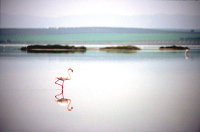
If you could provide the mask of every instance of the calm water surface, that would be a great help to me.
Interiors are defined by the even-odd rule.
[[[46,54],[28,53],[22,52],[16,47],[11,46],[5,47],[0,46],[0,131],[27,131],[68,131],[105,131],[109,132],[114,131],[159,132],[198,132],[200,129],[200,71],[200,50],[196,49],[190,50],[188,59],[185,58],[184,51],[170,51],[144,50],[133,53],[108,53],[101,51],[87,51],[86,53],[58,54]],[[56,76],[67,76],[67,70],[69,66],[75,71],[71,74],[73,80],[65,81],[63,95],[67,99],[71,99],[71,104],[74,108],[71,112],[67,110],[67,106],[63,106],[56,102],[55,96],[61,92],[61,88],[54,84]]]

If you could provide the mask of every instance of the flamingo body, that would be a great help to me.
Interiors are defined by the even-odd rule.
[[[63,90],[64,81],[67,80],[71,80],[71,77],[69,71],[73,72],[73,69],[69,68],[67,71],[68,73],[68,77],[56,77],[57,81],[54,83],[61,86]],[[58,81],[63,81],[62,84],[59,84]]]

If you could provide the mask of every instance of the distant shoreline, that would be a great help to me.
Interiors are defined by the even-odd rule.
[[[21,44],[60,44],[77,45],[75,44],[83,45],[87,44],[90,45],[94,44],[98,44],[105,45],[103,44],[116,45],[200,45],[200,31],[198,30],[179,31],[173,30],[155,30],[151,29],[123,28],[61,28],[57,29],[0,29],[0,44],[12,44],[16,43]]]
[[[50,44],[51,45],[57,44],[64,45],[68,44],[66,45],[200,45],[200,41],[144,41],[146,42],[142,41],[144,42],[31,42],[29,43],[25,42],[21,42],[5,43],[0,43],[0,45],[4,45],[11,44],[15,45],[19,44],[26,45],[33,45],[37,44],[44,45]]]

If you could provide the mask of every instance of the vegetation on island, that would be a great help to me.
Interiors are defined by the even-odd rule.
[[[140,48],[135,46],[112,46],[108,47],[101,48],[99,49],[105,51],[110,52],[116,52],[129,53],[133,53],[137,50],[140,50]]]
[[[181,50],[190,49],[187,47],[178,46],[172,45],[174,46],[169,46],[163,47],[163,46],[158,49],[162,50]]]
[[[38,52],[42,53],[43,52],[47,52],[58,53],[63,52],[67,53],[72,52],[84,52],[86,51],[86,47],[82,46],[79,47],[66,45],[29,45],[31,46],[23,47],[21,49],[22,51],[33,52]]]

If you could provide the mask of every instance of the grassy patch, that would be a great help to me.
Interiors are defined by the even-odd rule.
[[[161,47],[158,49],[163,50],[181,50],[190,49],[188,47],[176,46],[175,45],[171,46]]]
[[[86,51],[86,47],[82,46],[80,47],[65,45],[29,45],[31,46],[23,47],[22,46],[21,50],[29,52],[41,52],[39,53],[46,52],[51,52],[55,53],[64,52],[84,52]]]
[[[134,53],[138,50],[139,50],[141,49],[135,46],[109,46],[111,47],[107,47],[101,48],[99,49],[105,51],[110,52],[125,53]]]

